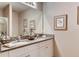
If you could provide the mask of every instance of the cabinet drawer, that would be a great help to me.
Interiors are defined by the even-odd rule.
[[[47,45],[52,45],[53,44],[53,40],[52,39],[50,40],[44,41],[39,43],[39,47],[43,47]]]
[[[9,51],[9,56],[16,57],[21,55],[25,53],[25,48],[23,47],[21,48],[19,48]]]
[[[39,49],[38,43],[34,44],[33,44],[26,47],[27,49],[28,47],[28,51],[31,51],[29,52],[34,51],[38,49]]]
[[[39,43],[39,48],[44,46],[47,45],[47,41],[44,41]]]

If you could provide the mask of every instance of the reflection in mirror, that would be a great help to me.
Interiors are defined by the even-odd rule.
[[[30,29],[36,30],[34,29],[36,29],[35,26],[36,25],[35,20],[31,20],[29,24],[30,25]]]
[[[42,33],[42,15],[41,11],[33,9],[28,9],[28,10],[23,12],[23,14],[26,16],[22,16],[27,19],[28,23],[25,24],[27,24],[26,31],[28,33],[23,35],[30,35],[31,33],[31,31],[32,29],[34,33]],[[22,19],[21,18],[21,20],[22,20]],[[24,24],[24,23],[23,22],[23,24]],[[24,28],[23,29],[24,31]],[[21,31],[20,30],[20,32],[21,32]],[[22,33],[23,33],[23,32],[22,31]]]
[[[35,32],[34,32],[36,29],[36,25],[35,20],[31,20],[29,24],[30,26],[29,31],[30,29],[30,34],[31,36],[35,34]]]
[[[7,30],[8,32],[7,24],[8,26],[8,21],[6,17],[0,17],[0,36],[5,35],[9,34],[8,33]]]
[[[39,9],[29,8],[20,13],[19,26],[19,34],[24,35],[31,35],[35,33],[42,33],[42,7],[41,9],[42,3],[39,4],[38,2],[39,6],[40,5]],[[25,20],[26,18],[26,22]],[[26,27],[25,28],[25,26],[26,26]]]
[[[42,9],[41,6],[42,6],[42,3],[37,3],[37,5],[39,5],[37,9],[36,8],[35,9],[26,5],[20,3],[14,3],[12,4],[12,36],[18,36],[18,35],[30,35],[31,30],[30,30],[31,25],[30,25],[30,21],[34,25],[33,28],[35,29],[33,31],[34,33],[42,33]],[[20,6],[20,7],[16,7],[16,6]],[[32,20],[34,20],[33,22]],[[32,22],[31,21],[32,21]]]
[[[23,33],[24,35],[27,34],[27,29],[28,25],[26,24],[28,24],[27,19],[23,19],[23,29],[24,27]]]

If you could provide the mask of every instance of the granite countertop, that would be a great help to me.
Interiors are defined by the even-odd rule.
[[[39,37],[33,40],[28,40],[28,43],[26,40],[26,44],[21,45],[16,47],[6,47],[3,45],[1,45],[1,51],[0,52],[3,52],[15,49],[19,48],[30,45],[40,42],[52,39],[54,39],[54,35],[50,35],[47,37]]]

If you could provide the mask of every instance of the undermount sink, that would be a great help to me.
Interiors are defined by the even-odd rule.
[[[9,47],[16,47],[24,45],[28,43],[27,41],[22,40],[20,41],[15,41],[5,44],[4,45],[4,46]]]

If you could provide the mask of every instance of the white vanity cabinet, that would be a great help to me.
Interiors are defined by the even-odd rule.
[[[51,40],[41,41],[43,42],[32,43],[26,46],[22,47],[21,47],[7,51],[0,53],[0,57],[50,57],[54,56],[53,51],[53,39],[49,39]]]
[[[9,55],[8,51],[6,52],[4,52],[0,53],[0,57],[8,57]]]
[[[41,57],[52,57],[53,55],[53,40],[46,40],[48,41],[40,42],[39,44],[40,48],[39,46],[40,56]]]
[[[38,43],[30,45],[20,48],[19,48],[9,51],[9,56],[12,57],[39,57],[39,48]]]
[[[51,39],[49,40],[37,43],[30,45],[29,45],[25,47],[26,51],[26,57],[50,57],[54,56],[53,51],[53,39]]]

